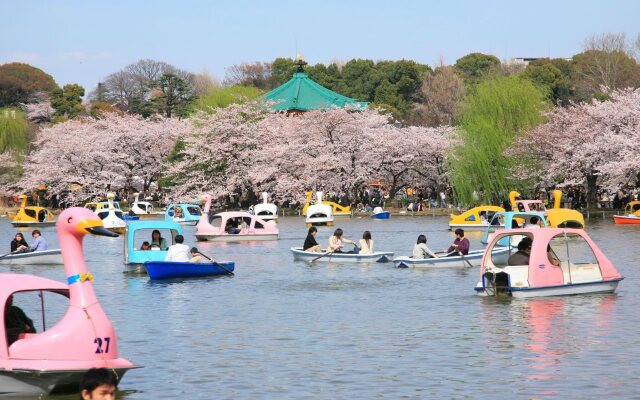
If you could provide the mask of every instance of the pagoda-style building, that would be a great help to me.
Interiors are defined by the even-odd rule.
[[[266,102],[273,102],[272,110],[278,112],[299,113],[311,110],[326,110],[338,108],[348,108],[357,110],[366,108],[368,103],[359,101],[342,95],[326,88],[312,80],[304,71],[304,65],[307,64],[301,56],[298,56],[295,61],[297,69],[292,78],[287,82],[271,91],[265,95]]]

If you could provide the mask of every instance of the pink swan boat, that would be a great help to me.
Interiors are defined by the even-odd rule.
[[[566,295],[590,293],[613,293],[620,282],[624,279],[604,254],[582,229],[552,228],[538,229],[537,228],[499,230],[494,233],[487,247],[481,264],[480,279],[475,288],[476,294],[482,296],[505,295],[516,297],[532,297]],[[521,247],[526,251],[526,247],[530,248],[528,262],[521,250],[519,255],[512,255],[505,264],[504,259],[493,255],[494,247],[508,244],[512,249],[522,242]],[[522,241],[526,238],[530,241],[527,247]]]
[[[120,379],[128,369],[137,368],[130,361],[118,357],[118,346],[115,333],[111,323],[98,302],[92,285],[93,277],[87,270],[83,255],[82,242],[83,236],[89,233],[107,236],[118,236],[104,229],[101,219],[87,208],[69,208],[59,215],[57,226],[67,284],[36,276],[20,274],[0,274],[0,298],[6,313],[12,309],[10,302],[15,294],[35,292],[40,294],[44,308],[44,293],[50,296],[62,295],[68,297],[68,308],[62,319],[50,327],[45,327],[38,333],[17,333],[25,328],[6,327],[4,318],[0,324],[0,394],[30,395],[71,392],[77,393],[80,380],[88,369],[104,367],[114,370]],[[42,326],[46,322],[42,311]],[[9,345],[10,336],[15,340]],[[36,317],[34,324],[39,324]]]
[[[277,240],[279,232],[275,221],[266,221],[258,217],[247,212],[223,212],[210,216],[211,200],[210,195],[204,196],[205,202],[204,212],[196,226],[196,231],[195,235],[198,241],[219,241],[223,242],[240,241]]]

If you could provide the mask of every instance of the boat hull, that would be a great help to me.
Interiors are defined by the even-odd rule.
[[[199,241],[226,242],[249,241],[261,241],[278,240],[278,234],[271,233],[267,234],[245,234],[241,233],[237,234],[204,233],[196,233],[196,239]]]
[[[0,258],[0,264],[17,265],[32,265],[55,264],[63,264],[63,261],[61,253],[61,249],[53,249],[42,251],[11,254]]]
[[[4,395],[33,396],[47,394],[78,393],[78,389],[81,381],[88,369],[76,370],[55,370],[51,371],[45,370],[17,369],[10,370],[0,369],[0,396]],[[128,370],[134,367],[126,368],[114,367],[118,382]]]
[[[49,221],[43,222],[33,221],[12,221],[11,224],[15,227],[45,227],[54,226],[56,223],[56,221]]]
[[[378,213],[374,214],[373,213],[371,217],[374,219],[389,219],[390,217],[390,212],[388,211]]]
[[[615,215],[613,216],[615,224],[640,224],[640,217],[633,215]]]
[[[150,261],[145,263],[145,267],[150,278],[153,279],[162,279],[181,278],[223,275],[227,274],[235,269],[235,262],[220,262],[216,265],[210,262],[203,262],[199,263],[185,262],[159,261]]]
[[[487,229],[490,225],[488,223],[474,224],[453,224],[449,223],[449,229],[454,230],[458,228],[462,228],[466,231],[483,231]],[[492,225],[491,227],[493,228],[500,229],[504,228],[504,224],[500,224],[502,225]]]
[[[464,256],[464,260],[461,256],[456,256],[422,259],[416,259],[409,257],[398,257],[393,260],[394,266],[401,268],[432,269],[437,268],[464,268],[480,266],[484,254],[484,250],[475,250]],[[507,262],[510,252],[509,248],[505,247],[492,251],[492,258],[497,262]]]
[[[299,247],[295,248],[290,248],[295,260],[302,261],[313,261],[313,260],[338,263],[360,263],[389,262],[393,257],[394,252],[376,252],[369,254],[334,253],[323,256],[327,251],[319,252],[308,252],[304,251]]]
[[[507,288],[513,298],[523,298],[544,297],[582,294],[603,293],[613,293],[617,288],[622,278],[605,281],[587,282],[582,283],[532,288]],[[475,289],[477,295],[482,296],[494,296],[493,287],[486,287],[482,286],[482,282],[479,282]]]

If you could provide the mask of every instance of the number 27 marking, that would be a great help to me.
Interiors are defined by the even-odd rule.
[[[110,338],[111,337],[106,337],[102,338],[97,338],[93,341],[98,345],[95,352],[96,354],[107,353],[109,352]],[[104,341],[105,347],[104,349],[102,348],[103,344]]]

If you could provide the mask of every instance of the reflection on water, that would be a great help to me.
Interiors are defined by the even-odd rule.
[[[94,274],[97,296],[116,329],[121,356],[146,367],[128,372],[122,381],[120,398],[132,399],[215,398],[457,398],[481,399],[512,398],[633,398],[640,362],[638,271],[633,250],[640,239],[640,230],[616,226],[610,221],[588,221],[588,232],[625,277],[616,295],[592,295],[528,300],[474,297],[473,288],[478,279],[478,269],[423,270],[395,269],[391,263],[351,264],[294,262],[288,248],[302,245],[307,230],[302,217],[280,219],[281,240],[270,242],[234,243],[194,242],[194,227],[184,227],[187,241],[215,259],[236,261],[236,276],[151,282],[146,276],[123,274],[122,239],[88,237],[85,241],[89,270]],[[447,217],[393,217],[387,221],[359,218],[339,220],[334,228],[320,228],[317,240],[324,246],[335,228],[342,227],[347,238],[359,240],[364,230],[371,230],[376,250],[394,251],[396,256],[410,255],[418,234],[427,234],[429,247],[437,251],[448,247],[455,237],[447,228]],[[36,274],[61,281],[65,279],[62,268],[54,266],[0,267],[7,271]],[[0,220],[0,231],[9,239],[14,231],[6,220]],[[469,232],[472,249],[481,248],[479,232]],[[57,240],[51,227],[42,232],[53,248]],[[56,400],[78,398],[54,396]]]

